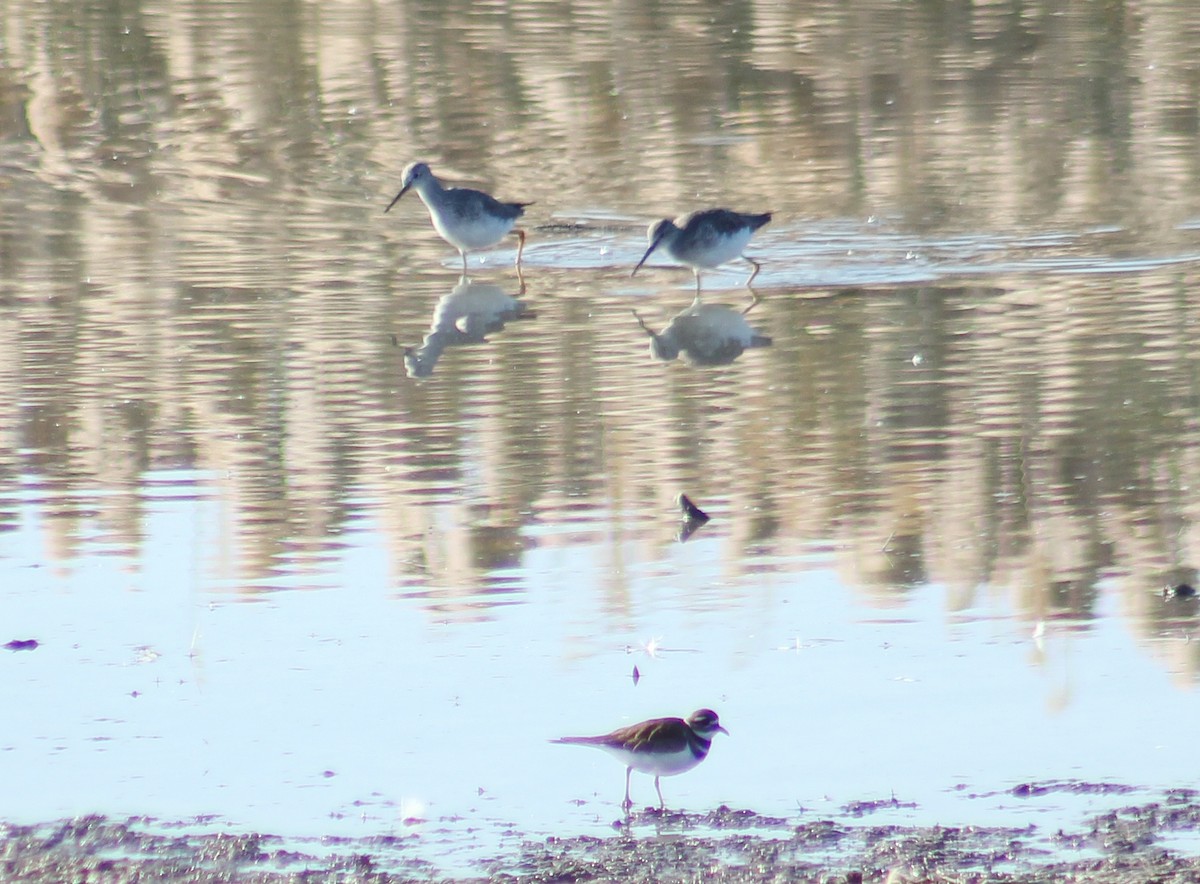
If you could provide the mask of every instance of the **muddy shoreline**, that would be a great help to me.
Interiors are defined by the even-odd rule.
[[[1160,801],[1132,805],[1089,818],[1073,830],[1044,831],[1036,827],[916,827],[853,822],[856,809],[847,807],[849,820],[800,822],[722,807],[706,814],[642,811],[614,824],[611,836],[526,838],[519,848],[477,863],[478,874],[447,876],[433,863],[414,854],[412,837],[324,838],[320,852],[299,850],[282,837],[269,834],[228,834],[189,825],[187,834],[172,833],[170,825],[143,818],[124,820],[91,816],[34,825],[0,824],[0,880],[20,882],[270,882],[535,881],[539,882],[705,880],[740,882],[943,882],[1135,881],[1190,882],[1200,881],[1200,856],[1170,848],[1172,836],[1200,831],[1200,792],[1174,789]],[[857,808],[857,816],[870,816],[872,806]]]

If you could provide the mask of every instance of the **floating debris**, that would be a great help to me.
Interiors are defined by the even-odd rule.
[[[1163,591],[1164,598],[1173,599],[1195,599],[1197,595],[1197,589],[1188,583],[1182,583],[1172,587],[1165,587]]]
[[[685,518],[705,522],[709,521],[710,517],[698,507],[688,498],[686,494],[680,493],[677,498],[677,502],[681,509]]]
[[[35,639],[19,640],[14,639],[4,644],[3,648],[13,651],[23,651],[34,650],[39,646],[39,642]]]
[[[676,536],[677,541],[681,543],[686,542],[694,532],[707,523],[711,518],[691,501],[685,493],[680,493],[676,500],[683,514],[683,521]]]

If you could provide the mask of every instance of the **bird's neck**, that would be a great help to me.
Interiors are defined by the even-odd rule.
[[[707,739],[692,731],[688,741],[693,756],[701,760],[706,756],[710,749],[712,741],[711,739]]]
[[[442,186],[439,181],[431,176],[427,176],[422,178],[414,184],[414,188],[422,200],[428,202],[431,198],[435,198],[446,190]]]

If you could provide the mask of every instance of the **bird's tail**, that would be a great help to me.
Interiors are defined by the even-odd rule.
[[[550,740],[548,742],[559,744],[592,745],[600,744],[603,741],[604,737],[580,736],[569,736]]]

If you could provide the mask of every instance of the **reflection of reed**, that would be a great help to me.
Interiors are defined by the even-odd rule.
[[[562,295],[538,299],[542,321],[511,326],[491,344],[438,365],[448,383],[417,385],[398,375],[387,332],[424,325],[427,303],[446,292],[445,249],[428,230],[396,231],[377,212],[403,159],[419,154],[537,201],[531,212],[597,207],[626,215],[713,198],[808,217],[882,213],[945,230],[1123,227],[1113,248],[1144,255],[1172,249],[1176,222],[1197,213],[1195,38],[1200,10],[1189,4],[1077,7],[1037,17],[986,4],[963,16],[896,2],[655,6],[585,2],[561,7],[422,2],[282,6],[151,4],[139,15],[18,0],[0,10],[10,40],[0,76],[0,160],[8,170],[0,194],[0,473],[13,486],[26,474],[54,489],[50,559],[67,560],[91,519],[95,488],[107,490],[99,532],[125,550],[142,543],[146,471],[199,466],[218,476],[227,529],[213,565],[221,580],[248,587],[337,551],[339,533],[369,510],[386,526],[396,583],[461,613],[527,545],[529,525],[564,526],[537,543],[600,547],[608,612],[620,618],[630,605],[624,571],[631,558],[654,559],[674,535],[669,501],[681,487],[723,510],[723,558],[732,577],[814,547],[834,549],[842,573],[877,601],[903,602],[905,587],[929,579],[948,586],[951,606],[967,611],[1004,592],[1029,621],[1093,617],[1098,581],[1114,576],[1127,610],[1147,636],[1194,622],[1153,595],[1164,575],[1196,566],[1200,519],[1187,489],[1197,487],[1194,270],[1186,267],[1114,279],[995,279],[990,286],[853,292],[826,301],[771,297],[760,314],[776,345],[717,373],[656,373],[629,332],[629,304],[586,275],[531,278]]]
[[[380,197],[414,147],[434,148],[447,165],[533,195],[549,210],[593,204],[596,182],[606,183],[604,205],[630,211],[720,195],[731,203],[766,197],[781,214],[903,212],[911,222],[1014,228],[1031,218],[1080,223],[1115,222],[1162,231],[1196,212],[1194,139],[1198,126],[1192,56],[1200,12],[1190,4],[1078,7],[1040,16],[995,3],[964,15],[887,2],[782,4],[762,2],[715,11],[710,3],[682,2],[653,10],[590,1],[564,8],[514,3],[511,9],[410,0],[387,7],[347,2],[313,16],[308,5],[224,8],[168,5],[134,21],[98,7],[72,17],[29,0],[7,4],[2,15],[14,49],[0,78],[0,96],[25,94],[28,113],[8,115],[10,129],[38,138],[43,169],[57,182],[123,203],[227,198],[222,186],[246,182],[316,200],[313,182],[354,183],[352,201]]]

